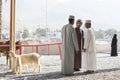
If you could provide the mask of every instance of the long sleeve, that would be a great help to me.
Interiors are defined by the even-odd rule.
[[[82,30],[82,49],[84,49],[84,32]]]
[[[78,40],[77,42],[77,37],[75,29],[74,29],[72,34],[73,42],[74,46],[76,51],[79,51]]]
[[[64,26],[61,30],[61,37],[63,40],[63,30]]]
[[[65,26],[63,26],[63,28],[61,30],[61,35],[62,41],[65,34]]]
[[[84,49],[88,49],[90,42],[90,32],[91,31],[87,30],[85,35],[84,36]]]

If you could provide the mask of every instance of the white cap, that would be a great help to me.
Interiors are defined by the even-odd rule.
[[[75,19],[75,18],[72,14],[71,16],[70,14],[69,19]]]
[[[77,22],[79,21],[82,22],[82,20],[80,19],[78,19]]]
[[[86,20],[86,23],[91,23],[91,20]]]

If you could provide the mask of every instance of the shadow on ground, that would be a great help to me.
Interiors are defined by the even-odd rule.
[[[92,73],[83,73],[79,72],[74,74],[76,75],[68,76],[62,75],[61,72],[52,72],[44,74],[39,74],[29,75],[19,76],[13,77],[10,79],[21,80],[25,78],[27,78],[27,80],[40,80],[53,79],[57,79],[65,77],[69,77],[78,76],[87,75],[100,73],[104,73],[109,72],[116,71],[120,70],[120,68],[111,68],[113,69],[109,69],[97,70],[96,72]],[[8,74],[9,74],[9,73],[8,72]],[[1,74],[0,73],[0,75],[1,75]]]

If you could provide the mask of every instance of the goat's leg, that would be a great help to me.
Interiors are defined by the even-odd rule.
[[[28,72],[29,72],[27,63],[25,66],[28,74]]]
[[[17,70],[17,74],[20,74],[20,66],[18,66]]]
[[[19,73],[21,76],[22,72],[23,74],[21,66],[19,66]]]
[[[22,66],[19,66],[19,74],[22,74]]]
[[[39,71],[37,72],[40,72],[41,65],[39,63]]]
[[[9,69],[11,69],[11,59],[9,59]]]
[[[9,57],[7,53],[6,58],[6,63],[8,66],[8,59]]]
[[[38,64],[37,66],[35,65],[36,66],[33,71],[34,73],[38,67]]]
[[[15,67],[15,72],[17,76],[19,72],[19,66],[17,64]]]
[[[37,69],[39,73],[40,71],[40,64],[38,64],[35,68],[33,72],[35,72]]]

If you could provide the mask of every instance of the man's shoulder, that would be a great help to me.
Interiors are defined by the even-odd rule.
[[[69,24],[67,24],[62,27],[70,26],[69,25]]]
[[[67,24],[63,26],[63,28],[66,27],[74,29],[72,25],[71,24]]]
[[[62,29],[63,29],[69,25],[67,24],[63,26]]]
[[[67,25],[67,24],[63,26],[62,29],[64,29]]]
[[[88,31],[90,32],[94,32],[94,29],[93,28],[89,28]]]
[[[87,34],[91,35],[91,34],[95,33],[94,32],[93,28],[89,28],[88,30],[87,28]]]

